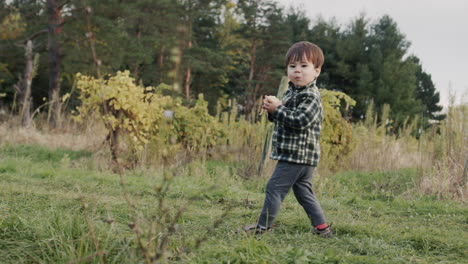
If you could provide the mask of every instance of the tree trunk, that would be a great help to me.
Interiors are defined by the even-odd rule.
[[[180,66],[182,58],[182,49],[183,48],[179,47],[175,49],[174,50],[172,56],[173,56],[173,60],[175,65],[174,68],[170,74],[173,78],[173,90],[178,93],[181,92],[181,86],[179,80],[179,74]]]
[[[95,52],[94,38],[94,34],[92,33],[91,18],[91,14],[92,10],[91,7],[87,6],[86,2],[83,0],[83,6],[85,6],[86,15],[87,31],[86,36],[89,42],[94,65],[97,79],[98,78],[100,78],[100,68],[101,62],[97,57],[96,50]]]
[[[261,94],[260,92],[262,85],[265,81],[267,77],[267,72],[271,69],[268,67],[266,68],[264,68],[260,74],[258,74],[262,76],[256,84],[254,89],[253,91],[253,95],[251,100],[254,102],[253,105],[252,109],[254,112],[254,122],[258,121],[258,118],[260,118],[260,114],[259,116],[257,112],[259,106],[263,103],[262,102],[261,100],[259,101]]]
[[[164,67],[164,59],[165,45],[163,44],[160,49],[158,60],[158,65],[161,72],[162,70],[163,65]]]
[[[120,155],[120,131],[121,131],[120,127],[115,127],[117,128],[113,129],[109,126],[108,131],[109,129],[110,137],[110,144],[111,154],[112,160],[118,164],[118,159]],[[122,111],[119,111],[116,116],[119,118],[122,116]]]
[[[159,83],[164,82],[163,70],[164,62],[164,58],[165,46],[163,43],[160,49],[158,58],[159,74]]]
[[[140,21],[139,23],[138,21],[135,30],[135,35],[138,40],[136,41],[140,41],[142,33]],[[138,79],[138,77],[140,70],[140,62],[138,61],[136,61],[133,72],[133,75],[136,80]]]
[[[27,40],[25,51],[26,49],[25,55],[26,65],[24,74],[22,82],[20,87],[20,91],[19,95],[21,104],[21,110],[20,114],[23,125],[27,127],[31,125],[31,105],[32,101],[31,94],[31,86],[33,75],[33,45],[32,40]]]
[[[249,78],[249,86],[252,87],[251,81],[252,82],[254,77],[254,73],[256,58],[256,56],[257,42],[255,37],[252,42],[251,53],[250,67]]]
[[[251,51],[250,68],[249,76],[248,81],[248,90],[246,94],[247,94],[247,102],[245,106],[246,107],[245,112],[247,118],[249,117],[249,113],[250,113],[255,103],[255,101],[253,98],[254,91],[253,85],[253,81],[255,74],[256,53],[257,45],[257,41],[255,37],[254,37],[252,41]]]
[[[121,127],[119,126],[113,128],[110,123],[106,122],[104,122],[104,124],[108,132],[108,136],[107,134],[106,139],[110,144],[110,148],[112,161],[113,161],[115,166],[114,170],[120,168],[119,158],[120,154],[120,141]],[[112,111],[109,104],[109,100],[106,100],[103,104],[103,111],[105,116],[114,116],[118,119],[122,119],[121,118],[123,114],[122,110],[117,111],[116,113],[113,109]]]
[[[37,54],[35,55],[33,51],[33,40],[39,36],[48,32],[47,30],[41,30],[30,36],[28,39],[23,42],[18,42],[14,44],[20,47],[25,49],[25,68],[23,76],[19,80],[17,85],[14,87],[19,97],[20,105],[20,116],[22,124],[27,127],[31,125],[32,118],[31,114],[32,106],[31,88],[32,80],[36,74],[34,69],[37,69],[37,64],[39,60],[34,56],[40,56]]]
[[[191,72],[191,68],[189,64],[187,67],[187,69],[185,74],[184,83],[184,90],[186,99],[190,99],[190,90]],[[192,46],[192,41],[188,41],[188,48],[189,50]]]
[[[186,13],[187,13],[186,19],[187,27],[186,36],[187,44],[185,48],[185,49],[189,50],[192,48],[192,44],[193,24],[194,14],[193,12],[195,8],[196,4],[192,3],[193,2],[189,0],[187,4],[188,9]],[[191,70],[191,60],[190,57],[186,63],[187,67],[184,78],[184,92],[186,99],[190,99],[190,92]]]
[[[56,0],[48,0],[46,1],[48,16],[48,42],[50,71],[49,76],[49,100],[51,104],[49,108],[49,124],[53,127],[57,127],[58,123],[60,120],[61,109],[60,94],[60,79],[61,75],[62,53],[62,49],[60,43],[60,34],[63,20],[61,16],[61,7],[59,7]]]

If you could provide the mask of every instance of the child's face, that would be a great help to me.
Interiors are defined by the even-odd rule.
[[[293,82],[295,86],[304,86],[315,80],[319,75],[321,70],[320,68],[316,68],[312,62],[308,61],[304,55],[303,60],[290,62],[287,67],[288,78]]]

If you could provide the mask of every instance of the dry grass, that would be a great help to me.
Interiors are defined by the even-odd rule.
[[[361,124],[354,125],[354,149],[349,155],[341,160],[340,168],[344,171],[359,171],[363,172],[380,171],[388,171],[409,168],[417,168],[419,172],[419,183],[416,191],[422,194],[434,195],[440,198],[454,199],[464,202],[468,193],[467,184],[468,178],[464,175],[468,152],[468,104],[462,104],[455,106],[450,106],[445,120],[431,129],[422,133],[419,140],[414,137],[411,132],[415,130],[416,120],[407,124],[398,136],[390,134],[386,131],[385,125],[377,124],[374,112],[369,114],[370,118]],[[326,168],[322,168],[322,172],[328,173]]]
[[[374,134],[366,132],[359,134],[359,132],[356,135],[356,146],[353,152],[343,161],[343,169],[347,170],[362,171],[382,171],[395,170],[405,168],[426,167],[430,166],[431,161],[429,156],[424,151],[424,146],[422,146],[413,138],[403,138],[398,139],[393,136],[385,136],[379,137]],[[359,131],[359,128],[355,130]]]
[[[431,163],[431,157],[427,152],[425,143],[415,138],[411,133],[417,129],[418,119],[407,120],[398,134],[392,133],[391,121],[389,120],[390,108],[387,104],[384,107],[379,119],[373,109],[373,105],[371,104],[366,114],[366,121],[354,125],[353,130],[353,142],[354,146],[353,150],[348,156],[343,158],[341,167],[345,170],[362,171],[383,171],[396,170],[406,168],[420,168],[429,167]],[[388,121],[378,123],[378,119]]]
[[[425,194],[437,195],[437,196],[465,201],[468,192],[467,185],[467,177],[464,173],[466,169],[468,156],[468,104],[453,106],[449,107],[447,117],[440,126],[438,131],[431,131],[423,141],[428,142],[426,151],[432,155],[432,164],[420,180],[419,191]]]
[[[463,183],[463,168],[461,163],[452,158],[448,158],[435,163],[432,169],[428,170],[420,180],[419,187],[420,192],[429,195],[435,195],[440,198],[448,198],[462,201],[466,201],[467,189],[466,183]]]
[[[104,143],[106,132],[104,128],[98,122],[91,122],[84,126],[78,125],[72,121],[68,121],[58,129],[50,129],[47,127],[25,127],[19,126],[17,121],[12,117],[0,124],[0,145],[11,144],[34,144],[47,147],[51,149],[61,148],[65,148],[73,150],[82,150],[97,151],[104,147],[108,147]]]

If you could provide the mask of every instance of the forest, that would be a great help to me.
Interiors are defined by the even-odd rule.
[[[284,55],[292,44],[302,40],[312,41],[323,49],[326,59],[318,84],[321,89],[344,92],[356,101],[356,105],[345,115],[352,121],[363,120],[371,101],[379,112],[385,103],[391,107],[390,118],[395,121],[395,129],[401,126],[408,116],[418,116],[422,127],[445,118],[440,114],[439,95],[429,74],[423,70],[423,64],[417,56],[408,53],[410,42],[398,28],[397,23],[386,15],[373,22],[363,14],[344,25],[338,24],[335,20],[318,17],[312,20],[305,16],[304,10],[282,8],[275,1],[263,0],[166,1],[160,0],[116,1],[112,0],[20,1],[1,1],[0,84],[1,106],[8,111],[28,116],[37,109],[50,112],[48,120],[54,126],[63,112],[68,113],[80,104],[76,83],[76,72],[97,77],[128,70],[138,83],[149,86],[171,85],[174,92],[188,100],[196,99],[201,92],[209,103],[210,113],[214,113],[218,100],[225,111],[228,99],[236,99],[245,115],[255,110],[257,99],[266,94],[276,94],[281,77],[285,74]],[[61,98],[70,96],[68,104],[62,105]]]

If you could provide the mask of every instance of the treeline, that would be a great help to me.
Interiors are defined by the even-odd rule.
[[[318,87],[345,92],[358,102],[348,115],[351,120],[359,120],[365,117],[367,107],[373,102],[379,112],[385,104],[390,105],[393,127],[398,128],[407,117],[418,116],[426,126],[430,120],[441,120],[439,97],[429,74],[425,72],[419,59],[408,53],[409,42],[393,20],[385,15],[373,23],[362,14],[343,26],[332,20],[306,18],[304,10],[283,8],[271,0],[81,0],[0,0],[0,92],[2,105],[26,116],[39,107],[49,108],[49,121],[54,125],[62,112],[68,110],[61,103],[64,94],[71,93],[69,109],[79,104],[75,86],[75,74],[79,72],[87,75],[102,76],[126,69],[144,86],[172,85],[174,93],[191,100],[202,92],[214,111],[217,101],[227,108],[229,98],[236,98],[244,112],[248,113],[255,109],[259,97],[264,94],[275,94],[282,75],[285,75],[284,54],[292,43],[304,40],[313,42],[322,47],[326,57]]]

